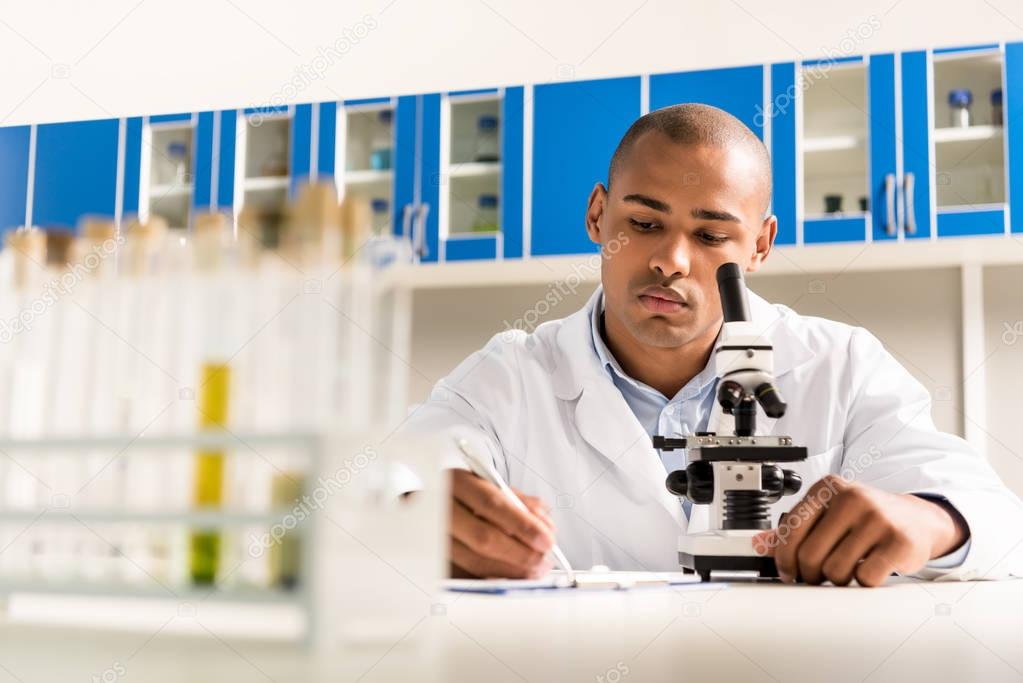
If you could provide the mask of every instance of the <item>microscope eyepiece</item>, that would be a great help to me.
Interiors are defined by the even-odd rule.
[[[751,320],[748,303],[747,292],[742,270],[738,264],[730,262],[721,265],[716,271],[716,275],[723,312],[724,322],[739,322]]]

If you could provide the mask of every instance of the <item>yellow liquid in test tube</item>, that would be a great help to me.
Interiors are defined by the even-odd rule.
[[[203,365],[198,401],[200,430],[214,430],[224,428],[227,424],[230,393],[230,369],[226,364],[208,363]],[[195,486],[193,500],[197,508],[216,508],[223,504],[225,455],[223,450],[200,450],[196,455]],[[220,556],[221,534],[220,530],[196,530],[191,535],[191,579],[198,584],[213,584],[216,578]]]

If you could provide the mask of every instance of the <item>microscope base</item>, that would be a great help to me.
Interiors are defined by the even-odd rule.
[[[778,576],[776,566],[773,558],[756,556],[695,556],[680,552],[679,559],[684,573],[691,574],[699,574],[702,581],[707,582],[712,580],[712,572],[756,572],[758,578],[774,578]]]
[[[691,534],[684,534],[679,537],[678,552],[679,561],[685,573],[698,573],[703,581],[710,581],[712,572],[755,572],[758,578],[774,578],[778,576],[774,558],[756,555],[752,548],[752,537],[760,531],[754,530],[720,530]]]

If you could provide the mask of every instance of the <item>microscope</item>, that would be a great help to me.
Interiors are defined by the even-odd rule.
[[[774,384],[772,347],[755,329],[749,311],[745,281],[738,263],[725,263],[716,272],[724,320],[715,360],[719,379],[716,398],[722,410],[718,423],[708,425],[716,431],[700,432],[680,438],[653,436],[653,446],[660,451],[687,449],[687,468],[669,473],[665,487],[676,496],[687,498],[694,504],[711,505],[708,531],[680,535],[677,548],[684,573],[698,573],[703,581],[710,581],[714,572],[740,573],[758,578],[778,577],[774,559],[757,555],[752,547],[752,538],[761,531],[771,528],[769,505],[800,490],[802,483],[800,475],[782,465],[807,459],[807,448],[795,445],[789,436],[757,436],[756,431],[757,404],[770,418],[782,418],[787,406]]]

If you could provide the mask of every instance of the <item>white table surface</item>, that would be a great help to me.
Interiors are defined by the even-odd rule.
[[[876,589],[736,584],[720,590],[653,589],[615,592],[549,592],[496,596],[443,593],[427,613],[412,619],[402,634],[374,645],[346,646],[321,657],[287,643],[229,641],[211,633],[203,637],[173,635],[169,630],[125,633],[0,623],[0,682],[137,681],[233,682],[238,681],[530,681],[792,681],[869,681],[950,680],[1023,681],[1023,581],[946,583],[895,580]]]

